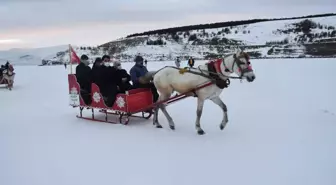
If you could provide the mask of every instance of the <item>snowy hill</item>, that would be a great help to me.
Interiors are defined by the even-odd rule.
[[[203,29],[160,34],[131,37],[110,42],[103,45],[106,51],[112,54],[123,57],[133,56],[139,52],[146,56],[155,60],[160,58],[171,59],[177,56],[193,56],[196,58],[202,58],[215,57],[223,55],[233,51],[238,47],[245,48],[254,57],[297,57],[301,55],[316,56],[336,56],[336,16],[323,17],[304,19],[272,21],[211,29]],[[329,49],[325,54],[324,51],[316,51],[313,49],[319,48],[315,45],[327,45]],[[121,50],[117,52],[113,51]]]
[[[336,88],[334,84],[336,63],[334,59],[266,59],[264,60],[251,60],[257,78],[253,83],[249,83],[232,80],[229,88],[224,90],[221,97],[228,107],[229,121],[224,131],[218,129],[223,115],[221,109],[210,101],[205,101],[201,123],[207,134],[203,136],[196,135],[195,126],[197,99],[188,98],[168,106],[167,110],[173,118],[176,124],[175,132],[169,129],[167,120],[160,110],[159,119],[164,129],[153,128],[152,120],[131,119],[128,126],[94,122],[79,119],[74,116],[80,112],[68,105],[69,101],[67,76],[68,72],[63,66],[40,67],[34,66],[18,66],[14,69],[17,73],[13,91],[0,87],[0,149],[0,185],[7,185],[220,185],[335,185],[336,159]],[[171,62],[153,62],[148,65],[149,70],[156,70],[175,63]],[[103,119],[105,115],[96,110],[96,118]],[[128,62],[121,65],[128,71],[132,66]],[[91,116],[91,110],[83,110],[85,116]],[[196,60],[196,66],[206,61]],[[119,119],[111,115],[109,119]]]
[[[252,58],[277,58],[308,57],[336,57],[336,15],[322,17],[316,17],[286,20],[280,20],[246,24],[242,25],[207,29],[199,29],[157,34],[134,34],[130,36],[106,43],[98,47],[88,46],[73,46],[78,55],[87,54],[91,60],[104,54],[112,55],[116,60],[127,61],[131,61],[135,55],[140,54],[150,61],[174,60],[177,55],[185,58],[192,56],[197,59],[206,59],[219,57],[233,52],[239,47],[244,49],[250,54]],[[12,50],[4,52],[0,52],[0,62],[10,60],[17,64],[58,64],[69,61],[69,54],[67,46],[56,46],[58,47],[43,48],[27,50]]]
[[[28,48],[12,49],[5,51],[0,51],[0,63],[4,63],[8,60],[9,61],[15,65],[40,65],[43,59],[51,60],[52,59],[58,60],[58,58],[56,58],[58,52],[66,50],[69,47],[66,45],[62,45],[60,46],[47,47],[39,48]]]

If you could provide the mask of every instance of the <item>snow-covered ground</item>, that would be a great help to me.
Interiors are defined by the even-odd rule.
[[[82,120],[75,117],[78,110],[68,106],[67,70],[62,66],[16,66],[17,75],[13,92],[0,87],[0,185],[109,185],[113,184],[124,185],[220,185],[224,184],[239,185],[336,185],[336,105],[335,69],[336,65],[334,59],[280,59],[268,60],[252,60],[257,79],[252,83],[232,81],[231,86],[220,95],[228,106],[229,122],[224,131],[219,131],[219,125],[222,118],[221,110],[210,102],[206,102],[201,121],[207,135],[201,136],[197,135],[194,126],[196,111],[196,99],[190,98],[168,106],[168,110],[176,122],[176,131],[171,131],[168,127],[167,122],[160,111],[160,120],[164,128],[159,130],[153,127],[151,120],[134,120],[127,126],[93,122]],[[164,65],[170,65],[174,62],[149,62],[149,70],[158,69]],[[133,63],[124,63],[124,68],[129,69]]]

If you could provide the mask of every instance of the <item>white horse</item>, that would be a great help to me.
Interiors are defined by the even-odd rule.
[[[228,56],[223,59],[219,59],[214,62],[201,65],[197,68],[193,68],[183,72],[179,68],[167,66],[155,72],[150,72],[143,77],[143,83],[153,80],[155,86],[160,94],[158,102],[163,101],[168,99],[174,91],[182,94],[193,91],[194,97],[197,97],[197,110],[196,112],[197,116],[195,124],[198,135],[202,135],[205,133],[201,127],[200,119],[202,114],[203,106],[205,100],[209,99],[220,107],[223,112],[223,117],[220,125],[220,129],[223,130],[228,122],[227,106],[222,101],[219,96],[223,90],[223,85],[218,85],[220,81],[225,82],[230,78],[236,78],[229,75],[233,73],[238,75],[237,79],[245,79],[249,82],[253,82],[256,77],[250,65],[249,55],[242,51]],[[169,126],[173,131],[175,128],[175,124],[172,118],[168,113],[166,109],[166,104],[160,103],[154,109],[154,113],[153,124],[158,128],[163,128],[158,121],[158,109],[160,108],[169,122]],[[205,87],[198,89],[196,88],[206,83],[210,84]],[[210,69],[211,65],[213,70]]]

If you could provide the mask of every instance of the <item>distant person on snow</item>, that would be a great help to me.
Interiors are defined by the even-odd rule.
[[[147,68],[147,60],[144,60],[144,63]]]
[[[64,64],[65,70],[67,68],[67,64],[65,62]]]
[[[181,62],[180,57],[177,57],[175,61],[175,63],[176,67],[180,68],[180,64]]]
[[[77,80],[80,86],[80,93],[84,101],[87,105],[90,105],[91,103],[91,95],[90,97],[91,92],[92,74],[91,68],[89,66],[89,59],[87,55],[82,55],[80,60],[81,60],[79,65],[76,68],[76,74]]]
[[[189,67],[192,68],[193,68],[193,67],[195,63],[194,59],[191,57],[189,57],[188,64]]]

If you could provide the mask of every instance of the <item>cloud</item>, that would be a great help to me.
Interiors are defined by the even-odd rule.
[[[227,14],[255,14],[268,16],[272,14],[283,15],[288,14],[288,8],[295,10],[293,14],[323,13],[323,11],[335,9],[335,4],[334,0],[294,0],[271,1],[269,0],[241,1],[215,0],[173,0],[162,1],[142,0],[141,1],[129,0],[118,1],[113,0],[0,0],[0,21],[1,25],[0,30],[9,30],[17,28],[57,26],[65,26],[84,23],[94,22],[117,23],[151,22],[168,21],[175,21],[191,15],[218,13]]]
[[[265,0],[243,1],[221,0],[167,0],[163,1],[143,0],[124,0],[120,1],[112,0],[0,0],[0,39],[17,38],[22,40],[26,45],[37,46],[44,45],[63,44],[68,42],[81,44],[85,42],[95,44],[100,44],[104,42],[136,32],[141,32],[155,29],[186,25],[244,19],[272,17],[283,17],[307,15],[312,14],[336,12],[336,6],[334,0],[289,0],[275,1]]]
[[[18,39],[0,39],[0,44],[8,44],[19,43],[23,41],[19,39]]]

